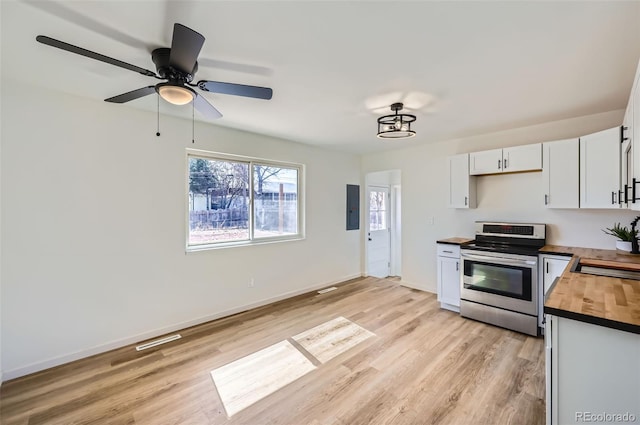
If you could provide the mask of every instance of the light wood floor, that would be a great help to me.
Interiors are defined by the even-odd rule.
[[[183,339],[139,353],[132,347],[127,347],[4,383],[0,390],[0,419],[2,424],[276,424],[290,425],[359,424],[544,424],[544,367],[543,340],[469,320],[439,308],[435,295],[402,287],[394,280],[363,278],[347,282],[334,291],[321,295],[315,292],[181,331]],[[209,374],[211,370],[293,336],[341,315],[376,334],[285,387],[228,419]]]

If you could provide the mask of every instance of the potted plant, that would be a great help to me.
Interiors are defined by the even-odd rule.
[[[613,227],[604,229],[602,231],[606,233],[619,239],[616,242],[616,249],[624,251],[631,252],[632,248],[632,242],[638,235],[636,229],[630,230],[626,228],[628,227],[623,226],[619,223],[615,223]]]

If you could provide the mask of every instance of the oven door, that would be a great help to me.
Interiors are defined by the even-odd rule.
[[[461,298],[470,301],[530,315],[537,316],[538,295],[537,286],[537,257],[521,255],[465,250],[461,250],[462,267]]]

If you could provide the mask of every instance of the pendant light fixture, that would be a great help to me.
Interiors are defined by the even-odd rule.
[[[390,108],[395,113],[392,115],[388,115],[378,118],[378,130],[377,137],[385,139],[396,139],[409,138],[415,136],[416,132],[411,129],[411,125],[416,119],[416,115],[398,113],[403,109],[403,103],[393,103]]]

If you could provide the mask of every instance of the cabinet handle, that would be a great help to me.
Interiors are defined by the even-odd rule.
[[[444,253],[448,253],[453,254],[453,251],[445,250],[443,250]]]
[[[507,159],[505,159],[507,158],[503,159],[503,169],[506,169],[507,167]]]
[[[624,194],[625,204],[628,204],[629,200],[628,195],[628,191],[629,187],[626,183],[624,186]]]
[[[619,204],[622,204],[623,202],[623,192],[624,191],[620,190],[618,192],[618,200]]]
[[[456,271],[459,271],[459,262],[456,262]]]
[[[501,161],[499,158],[498,163],[498,169],[501,169]]]
[[[611,203],[613,204],[617,203],[615,201],[615,193],[616,192],[612,191]]]
[[[544,197],[544,201],[545,205],[548,205],[548,194],[545,194]]]
[[[465,200],[464,205],[467,206],[468,204],[468,198],[469,197],[465,196]]]
[[[546,266],[546,273],[549,273],[549,264],[547,261]]]
[[[631,202],[634,203],[638,200],[636,197],[636,186],[638,182],[635,177],[632,180],[632,187],[631,185],[632,191]]]
[[[629,129],[625,126],[621,126],[621,143],[622,143],[627,140],[629,140],[629,138],[628,137],[624,137],[624,132]]]

